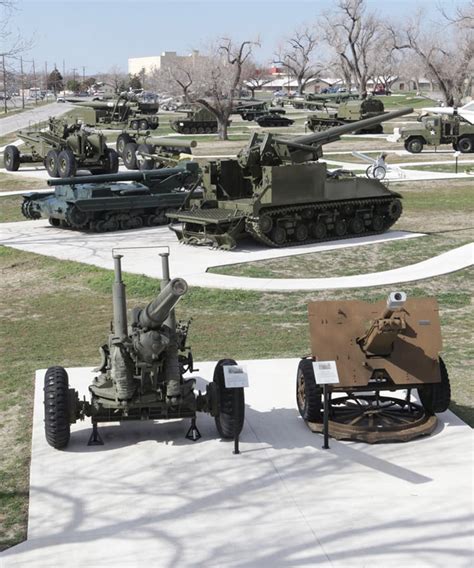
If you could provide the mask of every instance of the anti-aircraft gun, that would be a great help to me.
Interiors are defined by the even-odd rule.
[[[20,151],[16,146],[9,145],[5,148],[4,155],[5,168],[9,171],[17,171],[21,163],[31,163],[44,162],[46,168],[50,177],[67,177],[75,175],[77,169],[87,169],[95,174],[114,173],[118,171],[118,156],[114,149],[107,148],[106,139],[103,133],[92,128],[86,126],[77,120],[72,123],[62,118],[49,118],[48,130],[37,130],[19,131],[18,135],[25,145],[25,150]]]
[[[75,177],[58,180],[48,180],[48,185],[53,186],[55,190],[47,194],[34,192],[23,194],[22,213],[28,219],[47,218],[52,226],[56,227],[97,232],[137,229],[143,226],[153,226],[167,224],[166,213],[181,206],[189,191],[198,180],[197,163],[187,162],[178,167],[138,172],[119,173],[110,175],[86,176]]]
[[[122,278],[121,255],[114,253],[115,277],[113,288],[113,322],[107,343],[100,348],[102,361],[95,370],[97,374],[89,387],[90,401],[80,399],[77,390],[70,388],[67,372],[63,367],[54,366],[47,370],[44,382],[45,430],[47,442],[53,447],[59,449],[66,447],[70,438],[70,425],[89,416],[92,420],[93,430],[89,444],[102,444],[97,423],[137,420],[162,420],[182,418],[191,418],[191,426],[186,437],[196,441],[200,436],[195,421],[197,412],[205,412],[214,417],[218,433],[224,438],[231,438],[242,430],[245,409],[243,388],[230,389],[225,386],[223,367],[237,365],[233,359],[222,359],[216,365],[213,381],[208,384],[205,394],[195,392],[195,379],[183,377],[186,373],[194,371],[192,353],[187,344],[187,336],[190,322],[176,321],[175,306],[188,290],[187,282],[181,278],[170,279],[168,259],[169,253],[161,253],[163,277],[160,294],[144,308],[136,307],[127,314],[125,287]]]
[[[329,434],[335,438],[365,441],[371,443],[383,441],[407,441],[418,436],[430,434],[436,426],[437,420],[435,414],[446,411],[450,402],[450,384],[446,367],[439,354],[442,347],[438,304],[435,298],[408,298],[404,292],[391,292],[387,300],[374,303],[357,300],[318,301],[308,304],[311,346],[311,356],[301,360],[298,366],[296,396],[300,414],[314,432],[321,432],[323,428],[323,383],[327,381]],[[334,364],[337,376],[325,381],[324,373],[329,371]],[[415,388],[421,404],[412,400],[411,393]],[[401,398],[390,394],[403,391]]]
[[[122,158],[123,162],[127,169],[134,170],[138,169],[143,170],[149,170],[166,166],[173,166],[186,159],[192,159],[192,148],[197,147],[197,142],[193,140],[183,140],[175,138],[152,136],[148,132],[142,133],[139,132],[125,131],[118,136],[116,144],[117,152]]]
[[[195,190],[202,188],[202,196],[196,199],[191,191],[181,210],[166,215],[172,220],[171,227],[182,242],[190,244],[205,244],[228,249],[235,247],[238,239],[248,235],[268,246],[277,247],[384,232],[397,221],[402,211],[401,195],[391,191],[379,180],[359,178],[347,170],[327,171],[326,163],[317,161],[322,155],[322,146],[337,140],[344,134],[410,113],[412,108],[405,108],[365,120],[332,128],[322,132],[286,139],[268,134],[253,133],[246,148],[241,151],[236,159],[213,159],[201,164],[201,179]]]

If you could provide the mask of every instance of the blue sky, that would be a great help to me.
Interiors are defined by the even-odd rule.
[[[217,1],[179,0],[17,0],[17,9],[12,16],[11,27],[19,30],[25,38],[32,38],[34,46],[24,59],[35,59],[37,69],[44,69],[46,61],[50,70],[56,64],[61,71],[64,59],[67,71],[75,67],[80,75],[85,65],[87,75],[107,70],[115,65],[126,71],[128,57],[158,55],[164,50],[186,53],[194,49],[204,49],[206,43],[222,35],[238,39],[254,39],[259,35],[262,46],[254,55],[263,62],[270,61],[278,42],[299,25],[315,21],[318,13],[334,4],[333,0],[223,0]],[[433,0],[368,0],[368,8],[401,21],[413,10],[422,6],[431,14],[439,1]],[[453,1],[443,0],[446,6],[453,6]]]

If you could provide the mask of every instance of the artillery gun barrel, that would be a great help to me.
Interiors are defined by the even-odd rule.
[[[358,121],[330,128],[324,131],[297,137],[290,141],[294,143],[316,146],[314,145],[322,145],[339,139],[343,135],[354,131],[367,129],[383,122],[409,114],[413,112],[413,108],[406,107],[401,109],[382,114]],[[288,141],[280,139],[276,139],[278,142],[287,143]]]
[[[115,107],[127,107],[136,106],[130,101],[118,101],[120,102],[112,101],[83,101],[79,102],[71,101],[75,106],[82,107],[89,107],[95,109],[112,109]]]
[[[180,167],[178,168],[166,168],[143,171],[132,171],[113,174],[109,174],[91,175],[72,177],[53,179],[47,179],[47,185],[52,186],[73,185],[91,183],[97,184],[103,182],[109,183],[113,182],[132,181],[145,182],[149,180],[163,179],[175,174],[182,173],[185,167]]]
[[[188,286],[185,280],[181,278],[174,278],[165,286],[155,300],[151,302],[140,312],[138,320],[141,327],[151,329],[158,329],[165,321],[170,313],[174,308],[183,295],[188,291]]]
[[[187,148],[193,148],[197,146],[197,142],[194,140],[184,140],[180,139],[163,137],[151,136],[147,136],[144,143],[156,146],[168,147]]]

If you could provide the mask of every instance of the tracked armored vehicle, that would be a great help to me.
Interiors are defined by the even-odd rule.
[[[309,115],[307,119],[307,125],[310,130],[314,132],[320,131],[340,125],[352,123],[381,115],[385,112],[383,102],[377,99],[369,97],[369,98],[345,101],[339,104],[329,103],[324,103],[320,105],[314,114]],[[358,133],[383,133],[383,128],[381,124],[375,124],[374,126],[361,128],[356,131]]]
[[[243,120],[251,121],[256,120],[261,117],[269,115],[281,116],[286,114],[285,110],[281,108],[274,108],[270,107],[265,101],[254,101],[252,102],[240,103],[235,107],[234,113],[239,114]]]
[[[202,105],[196,104],[189,108],[180,108],[178,112],[186,113],[186,117],[170,121],[170,125],[173,130],[181,134],[189,134],[216,133],[218,129],[218,123],[214,114]],[[229,126],[232,121],[228,121]]]
[[[236,159],[214,159],[201,164],[201,179],[196,188],[202,187],[203,195],[195,200],[191,191],[182,209],[167,216],[172,220],[171,226],[180,241],[190,244],[205,244],[228,249],[235,247],[238,239],[248,235],[268,246],[277,247],[384,232],[397,221],[402,211],[401,196],[391,191],[379,180],[356,177],[352,172],[344,170],[328,171],[325,163],[317,161],[322,155],[322,146],[339,139],[341,135],[362,128],[370,128],[382,121],[409,114],[413,109],[403,109],[351,124],[335,127],[323,132],[297,137],[291,140],[264,134],[253,133],[246,148],[241,151]]]
[[[50,177],[65,177],[74,176],[78,169],[88,169],[94,174],[117,173],[119,164],[117,153],[106,146],[106,138],[102,132],[87,127],[77,121],[71,123],[61,118],[50,118],[47,130],[37,130],[19,131],[18,136],[24,142],[24,146],[21,150],[11,144],[4,149],[4,160],[5,168],[9,171],[17,171],[22,163],[44,163]]]
[[[241,432],[244,422],[245,410],[244,389],[240,387],[236,389],[228,388],[225,383],[226,368],[238,365],[233,359],[222,359],[216,364],[213,380],[209,382],[204,393],[196,392],[196,378],[185,378],[186,373],[195,371],[191,349],[186,343],[190,321],[176,321],[175,306],[188,291],[187,281],[179,277],[171,279],[168,261],[169,253],[162,253],[162,289],[153,301],[143,307],[134,307],[127,315],[126,288],[122,279],[121,254],[114,254],[115,279],[113,285],[113,319],[106,343],[100,347],[101,360],[89,390],[90,399],[81,398],[76,390],[70,387],[66,369],[58,366],[49,367],[44,378],[45,437],[49,445],[56,449],[64,449],[71,439],[71,425],[90,416],[92,423],[92,431],[88,445],[104,445],[97,425],[101,423],[152,420],[190,419],[190,427],[185,437],[194,442],[201,437],[196,424],[197,412],[209,413],[214,419],[218,433],[223,438],[232,438]]]
[[[387,299],[374,303],[358,300],[316,301],[308,305],[311,345],[311,357],[303,358],[298,365],[296,385],[297,403],[301,415],[313,432],[322,432],[324,426],[323,391],[324,373],[332,367],[334,380],[326,382],[327,397],[326,414],[329,434],[335,438],[363,441],[368,443],[387,442],[405,442],[417,437],[430,434],[437,425],[436,414],[447,410],[451,396],[448,372],[440,354],[442,344],[438,304],[436,298],[408,298],[404,292],[394,291]],[[410,395],[413,390],[417,390],[419,402]]]
[[[167,223],[166,213],[180,207],[188,193],[187,189],[193,186],[197,179],[197,164],[189,162],[181,167],[138,172],[119,173],[114,175],[84,176],[59,180],[48,180],[48,184],[56,188],[50,193],[31,193],[23,194],[22,213],[28,219],[47,218],[52,226],[64,228],[97,232],[113,231],[139,228],[143,226],[153,226]]]

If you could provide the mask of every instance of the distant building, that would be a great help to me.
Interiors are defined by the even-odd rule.
[[[155,70],[159,70],[168,67],[178,65],[181,63],[189,61],[195,62],[199,59],[205,57],[200,55],[198,50],[194,50],[191,54],[182,56],[173,51],[166,51],[158,56],[151,56],[135,58],[128,58],[128,73],[132,75],[138,74],[144,70],[147,74]]]

